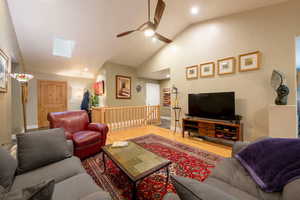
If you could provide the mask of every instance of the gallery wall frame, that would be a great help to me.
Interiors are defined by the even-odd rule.
[[[239,55],[239,72],[243,72],[252,71],[260,69],[261,65],[261,52],[259,51],[254,51],[256,52],[252,52],[244,54]]]
[[[215,75],[215,62],[210,62],[206,63],[200,64],[200,77],[203,78],[214,77]]]

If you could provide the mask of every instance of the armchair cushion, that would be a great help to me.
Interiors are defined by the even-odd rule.
[[[18,147],[17,151],[18,165],[18,173],[21,174],[28,171],[59,161],[72,156],[69,150],[63,129],[49,129],[51,130],[37,131],[33,132],[24,134],[17,135],[17,143]]]
[[[101,140],[101,134],[99,132],[91,131],[81,131],[73,134],[73,139],[75,146],[76,147],[80,147],[85,146],[96,143],[97,142],[100,140]]]
[[[107,133],[108,131],[108,126],[105,124],[95,123],[91,123],[88,125],[88,129],[94,131],[98,131],[104,133],[104,132]]]

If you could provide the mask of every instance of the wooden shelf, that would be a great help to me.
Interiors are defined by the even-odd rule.
[[[190,136],[191,128],[194,129],[191,131],[196,132],[197,130],[198,136],[205,136],[215,138],[219,138],[224,140],[237,141],[242,141],[243,139],[243,134],[242,127],[243,129],[243,124],[237,124],[229,122],[223,121],[205,119],[187,118],[183,118],[182,123],[182,135],[184,138],[185,131],[189,131],[188,132]],[[223,134],[223,137],[217,137],[217,133],[219,135]],[[228,130],[223,130],[226,129]],[[230,138],[231,135],[231,140]],[[227,137],[229,138],[224,138]]]

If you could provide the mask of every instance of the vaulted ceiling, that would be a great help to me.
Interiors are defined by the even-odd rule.
[[[137,28],[141,24],[145,22],[147,18],[147,0],[28,0],[24,1],[16,0],[7,0],[9,5],[10,10],[21,51],[24,59],[26,71],[31,71],[83,77],[91,77],[101,67],[104,62],[109,61],[137,67],[154,54],[165,44],[159,41],[155,43],[149,38],[147,38],[141,33],[135,33],[123,38],[116,38],[116,34],[125,31]],[[191,24],[201,21],[274,4],[282,2],[287,0],[177,0],[165,0],[167,6],[159,28],[158,32],[169,38],[173,39],[178,34]],[[67,58],[52,55],[53,47],[53,41],[55,37],[75,41],[75,45],[72,58]],[[200,9],[198,15],[190,15],[190,9],[192,6],[196,6]],[[151,0],[151,8],[153,13],[158,0]],[[88,68],[89,72],[84,72],[84,68]]]

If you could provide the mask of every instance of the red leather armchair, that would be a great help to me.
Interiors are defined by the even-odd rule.
[[[86,111],[69,111],[65,112],[53,112],[48,114],[48,120],[50,123],[50,128],[64,128],[66,135],[67,139],[73,140],[74,146],[74,154],[78,157],[82,159],[95,154],[101,151],[101,147],[105,145],[108,129],[107,125],[98,123],[89,123],[88,115]]]

